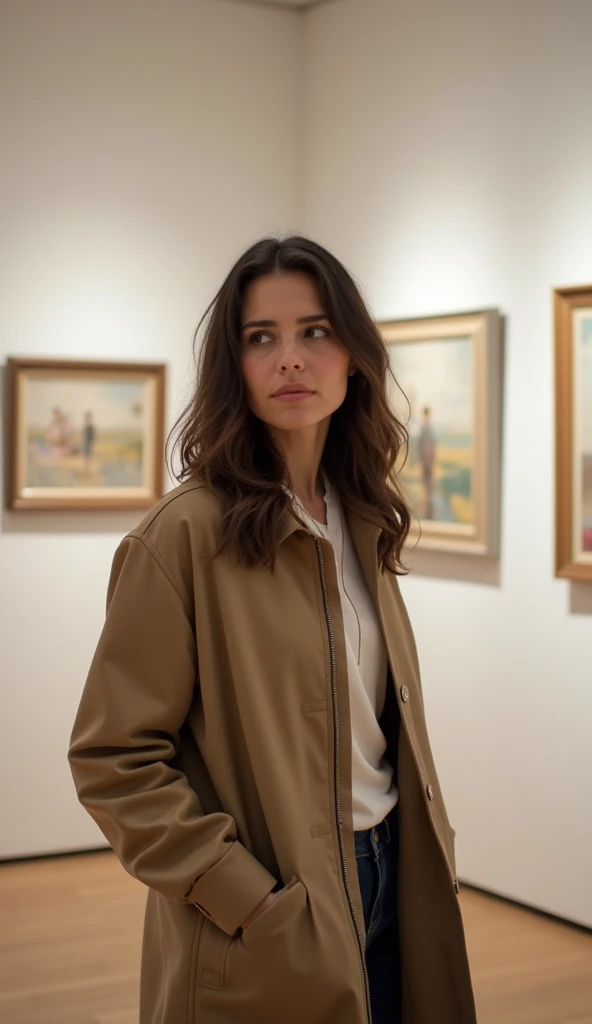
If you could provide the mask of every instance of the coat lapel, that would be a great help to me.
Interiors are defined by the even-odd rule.
[[[378,538],[381,532],[380,527],[368,522],[352,511],[345,509],[346,518],[368,587],[375,603],[378,604],[378,579],[377,548]]]

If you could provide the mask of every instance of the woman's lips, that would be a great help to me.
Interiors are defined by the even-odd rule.
[[[286,392],[272,396],[278,401],[289,402],[301,401],[304,399],[310,398],[315,393],[310,391],[301,391],[297,392]]]

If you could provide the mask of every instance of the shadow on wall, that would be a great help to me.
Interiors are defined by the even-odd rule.
[[[571,614],[592,615],[592,585],[588,584],[570,583],[569,609]]]
[[[501,561],[497,558],[487,559],[470,555],[416,549],[404,553],[404,561],[411,574],[440,579],[453,580],[498,588],[501,584]],[[592,585],[570,582],[569,587],[569,613],[573,615],[592,615]]]
[[[0,532],[7,534],[37,533],[42,534],[110,534],[123,536],[136,527],[145,513],[139,510],[125,512],[117,511],[86,512],[74,511],[49,512],[45,511],[12,511],[3,509],[0,520]]]
[[[473,583],[493,587],[499,587],[501,580],[500,558],[496,557],[487,558],[437,551],[422,550],[418,549],[404,552],[404,562],[413,574],[429,577]]]

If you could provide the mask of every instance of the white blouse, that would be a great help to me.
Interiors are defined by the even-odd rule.
[[[324,474],[327,525],[318,522],[306,510],[298,498],[290,492],[297,514],[314,533],[330,541],[334,549],[344,625],[349,681],[352,733],[353,805],[354,830],[359,831],[373,827],[384,819],[397,803],[398,792],[393,780],[394,771],[385,759],[386,741],[378,722],[384,705],[387,676],[387,656],[381,629],[372,597],[368,588],[337,492]]]

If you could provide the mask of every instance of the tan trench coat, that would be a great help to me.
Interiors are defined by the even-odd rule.
[[[226,556],[214,559],[220,514],[216,499],[195,480],[168,494],[121,544],[116,554],[109,589],[107,619],[88,677],[73,730],[69,758],[79,798],[100,827],[128,872],[148,886],[141,974],[141,1024],[368,1024],[370,1019],[365,962],[363,912],[357,876],[351,798],[351,730],[345,643],[334,555],[330,543],[314,537],[287,511],[275,571],[243,568]],[[403,1024],[475,1024],[476,1018],[457,893],[453,841],[428,741],[416,649],[395,575],[377,571],[377,528],[350,514],[348,521],[384,633],[390,666],[386,706],[381,721],[397,771],[400,795],[399,914],[404,986]],[[286,886],[275,903],[241,935],[238,927],[280,879]]]

